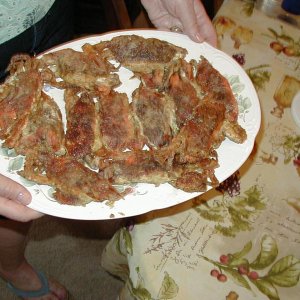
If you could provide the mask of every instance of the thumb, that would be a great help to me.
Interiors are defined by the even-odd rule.
[[[4,198],[18,202],[24,205],[28,205],[31,201],[31,195],[29,191],[24,187],[20,184],[9,178],[0,174],[0,195],[3,199]]]

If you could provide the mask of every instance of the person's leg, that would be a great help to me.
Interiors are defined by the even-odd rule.
[[[37,275],[36,270],[29,264],[24,255],[26,244],[26,237],[31,223],[24,223],[8,220],[0,219],[0,277],[7,282],[9,282],[16,288],[26,291],[35,291],[41,289],[41,283],[39,278]],[[55,281],[49,280],[50,293],[42,297],[34,299],[47,299],[51,300],[62,299],[66,299],[67,295],[67,292],[65,288]]]
[[[51,47],[71,39],[73,35],[73,25],[72,0],[57,0],[43,19],[15,38],[6,42],[0,46],[0,81],[4,79],[7,75],[5,71],[10,59],[14,54],[23,52],[33,55],[46,50]],[[21,290],[34,291],[41,289],[41,281],[36,271],[26,259],[24,255],[26,244],[26,237],[31,223],[21,223],[6,219],[0,216],[0,277],[11,284],[12,286]],[[54,280],[49,280],[50,293],[42,297],[33,299],[45,299],[49,300],[66,299],[67,293],[66,289]]]

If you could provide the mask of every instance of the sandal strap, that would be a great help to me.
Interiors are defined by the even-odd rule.
[[[41,283],[42,287],[38,290],[34,291],[27,291],[19,289],[15,287],[10,283],[7,283],[7,287],[17,296],[25,298],[31,298],[40,297],[46,295],[50,292],[49,286],[47,278],[43,272],[37,272],[37,274]]]

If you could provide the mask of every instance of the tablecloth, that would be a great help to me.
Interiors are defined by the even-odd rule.
[[[230,300],[279,299],[294,300],[299,299],[300,291],[299,279],[300,271],[300,129],[293,120],[290,107],[293,98],[300,89],[300,29],[277,18],[270,18],[254,7],[254,1],[227,0],[222,6],[215,17],[214,22],[218,35],[220,49],[230,55],[240,63],[251,79],[259,96],[262,113],[262,124],[251,155],[242,167],[217,188],[191,200],[176,206],[138,216],[117,232],[109,242],[102,256],[101,264],[107,271],[124,280],[124,287],[120,294],[120,299],[156,299],[192,300],[207,299]]]

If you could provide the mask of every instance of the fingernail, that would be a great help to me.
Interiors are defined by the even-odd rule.
[[[203,42],[204,40],[204,39],[200,33],[196,33],[195,37],[198,42]]]
[[[21,192],[19,193],[18,193],[17,197],[17,201],[25,205],[29,204],[27,200],[26,199],[25,195]]]

